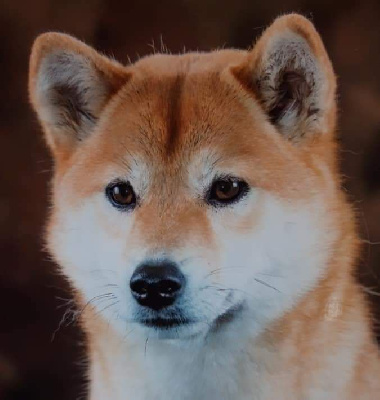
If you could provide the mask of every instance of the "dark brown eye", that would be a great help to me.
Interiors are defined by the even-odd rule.
[[[243,181],[237,179],[231,178],[217,179],[212,185],[209,192],[208,198],[208,202],[213,203],[216,205],[220,204],[221,205],[230,204],[239,200],[243,195],[247,193],[249,188],[247,183]]]
[[[125,209],[129,209],[133,208],[136,204],[136,196],[132,187],[129,183],[123,182],[115,183],[108,186],[106,190],[106,194],[109,199],[114,206],[120,208]]]

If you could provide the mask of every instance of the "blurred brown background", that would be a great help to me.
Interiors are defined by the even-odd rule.
[[[62,327],[51,341],[52,336],[65,312],[64,299],[70,299],[70,292],[64,280],[56,274],[55,267],[42,250],[42,232],[48,205],[48,185],[51,169],[51,161],[43,142],[37,121],[28,104],[27,89],[28,55],[34,38],[41,32],[55,30],[70,33],[126,63],[129,57],[133,60],[142,55],[152,52],[151,43],[160,48],[161,39],[172,52],[180,52],[183,48],[205,50],[217,47],[248,47],[265,26],[278,14],[291,11],[300,12],[312,19],[321,33],[334,64],[339,81],[341,161],[342,171],[346,178],[345,187],[356,206],[362,236],[373,244],[364,244],[359,271],[362,282],[373,291],[380,291],[380,240],[380,2],[375,0],[333,2],[329,0],[273,0],[269,1],[247,0],[151,0],[132,1],[124,0],[2,0],[0,7],[0,74],[1,80],[0,127],[0,399],[48,399],[63,400],[83,398],[83,348],[78,327]],[[372,293],[371,298],[378,319],[380,315],[380,298]]]

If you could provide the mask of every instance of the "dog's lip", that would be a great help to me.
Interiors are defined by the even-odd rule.
[[[152,327],[158,329],[170,329],[176,327],[178,327],[184,325],[188,325],[194,322],[189,319],[177,318],[167,318],[158,317],[154,318],[144,319],[138,322],[148,327]]]
[[[155,315],[143,318],[139,318],[136,322],[149,328],[153,328],[159,331],[169,331],[173,329],[178,329],[192,325],[196,325],[199,321],[185,317],[175,313],[171,313],[166,316]],[[215,318],[213,322],[211,323],[209,332],[214,332],[218,331],[226,325],[233,321],[244,309],[244,301],[233,304]]]
[[[212,325],[211,331],[215,331],[214,332],[218,330],[223,326],[232,322],[235,317],[243,311],[244,307],[244,303],[240,301],[240,303],[235,304],[230,307],[217,317],[214,321]]]

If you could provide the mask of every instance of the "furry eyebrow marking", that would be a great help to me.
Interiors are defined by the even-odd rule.
[[[205,149],[197,154],[190,164],[187,170],[188,175],[191,186],[195,187],[202,190],[210,184],[215,176],[217,171],[217,164],[223,159],[222,155],[217,154],[213,151],[209,149]]]

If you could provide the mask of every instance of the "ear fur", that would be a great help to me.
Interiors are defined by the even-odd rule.
[[[248,62],[243,66],[238,67],[234,72],[238,79],[253,91],[270,120],[286,138],[297,140],[306,135],[318,132],[326,132],[334,130],[336,106],[335,102],[336,80],[329,58],[319,35],[309,20],[297,14],[290,14],[277,18],[263,34],[254,47],[249,56]]]
[[[29,79],[29,91],[31,102],[45,131],[47,141],[55,156],[69,155],[77,144],[90,134],[98,118],[104,107],[110,99],[128,80],[128,74],[125,68],[116,62],[98,53],[93,49],[80,41],[68,35],[57,33],[45,33],[38,37],[33,46],[30,60]]]

